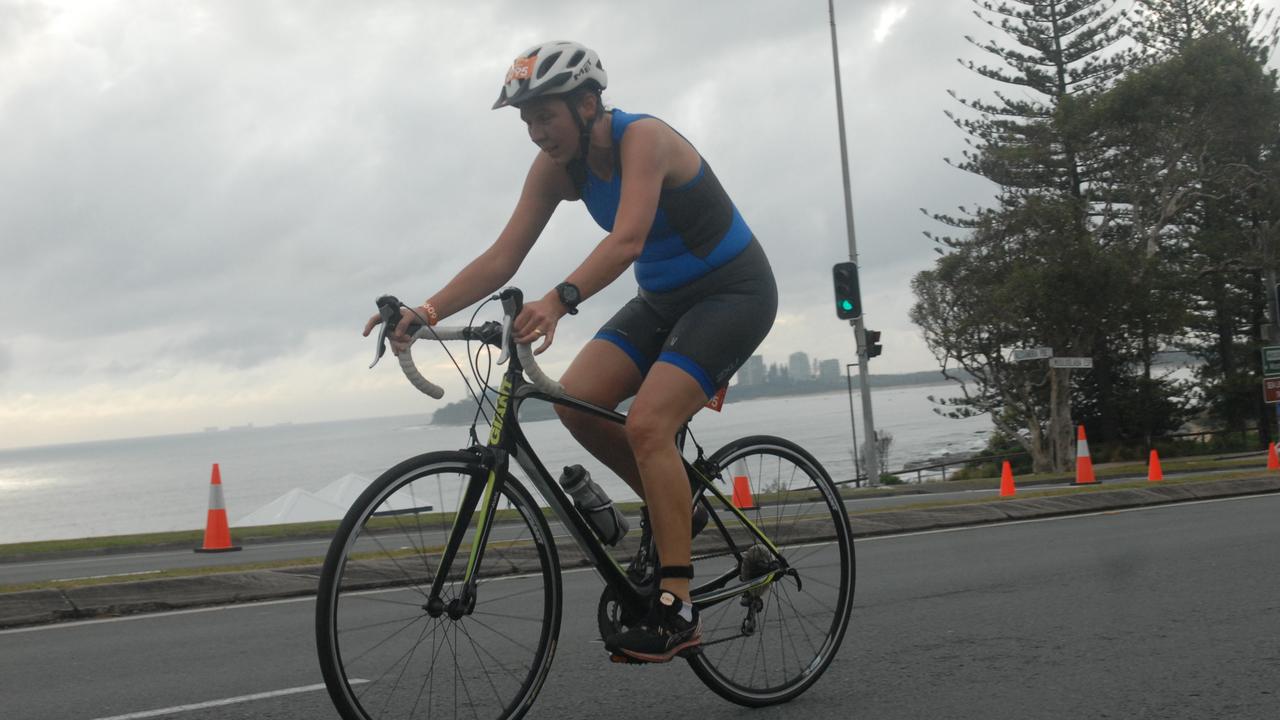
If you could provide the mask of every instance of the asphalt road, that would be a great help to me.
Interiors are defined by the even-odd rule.
[[[1019,718],[1280,718],[1280,496],[1268,495],[858,541],[858,585],[852,626],[838,659],[813,689],[789,705],[754,712],[728,704],[705,689],[680,661],[666,666],[630,667],[608,664],[593,634],[593,611],[600,584],[590,572],[569,573],[564,580],[568,605],[554,668],[531,716],[565,718],[691,716],[701,718]],[[311,632],[313,600],[301,600],[0,631],[0,689],[5,717],[40,720],[271,718],[335,718],[317,670]],[[227,703],[155,714],[151,711],[213,702]]]
[[[323,557],[329,545],[329,540],[316,539],[247,544],[241,551],[209,554],[198,554],[188,550],[151,551],[125,554],[96,555],[23,562],[0,562],[0,585],[56,580],[80,579],[114,575],[137,575],[144,579],[147,574],[180,568],[228,566],[259,562]],[[963,499],[978,499],[994,497],[998,492],[994,489],[865,499],[845,503],[851,512],[919,503]],[[563,531],[553,522],[553,534],[564,535]],[[633,532],[637,532],[638,520],[632,519]]]

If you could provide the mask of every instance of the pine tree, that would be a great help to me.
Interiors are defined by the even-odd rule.
[[[1273,10],[1264,10],[1258,5],[1249,6],[1244,0],[1134,0],[1132,36],[1140,46],[1138,57],[1153,63],[1175,54],[1197,39],[1213,34],[1224,35],[1240,48],[1249,48],[1257,54],[1256,58],[1263,66],[1267,63],[1270,51],[1276,44],[1278,28]]]
[[[977,119],[962,119],[949,112],[948,116],[972,138],[971,148],[956,166],[987,178],[1005,187],[1026,190],[1055,190],[1081,198],[1090,176],[1090,160],[1067,126],[1073,98],[1098,92],[1107,86],[1124,68],[1117,55],[1106,53],[1121,37],[1121,15],[1112,12],[1116,0],[1011,0],[997,4],[972,0],[987,12],[975,11],[976,16],[1017,43],[1015,48],[966,36],[967,41],[1001,61],[1001,67],[961,60],[962,64],[987,78],[1018,89],[1018,97],[996,90],[997,102],[963,99],[950,92],[964,106],[980,114]],[[998,22],[986,16],[999,16]]]
[[[1123,68],[1113,47],[1120,37],[1121,14],[1114,12],[1116,0],[1007,0],[996,5],[975,0],[977,17],[1015,42],[1012,46],[966,38],[1001,62],[999,66],[960,61],[975,72],[1017,90],[995,92],[996,102],[956,98],[977,117],[948,116],[968,135],[969,149],[955,167],[984,176],[1002,187],[995,208],[932,217],[965,233],[962,237],[931,237],[955,256],[940,259],[938,270],[919,274],[913,284],[918,300],[911,313],[942,364],[955,363],[975,377],[976,387],[952,412],[989,412],[998,423],[1021,423],[1027,432],[1002,427],[1009,436],[1022,439],[1040,469],[1065,469],[1071,461],[1072,423],[1068,372],[1045,370],[1043,363],[1014,366],[1003,359],[1010,347],[1047,344],[1060,354],[1089,355],[1099,330],[1085,321],[1102,318],[1109,292],[1125,284],[1100,285],[1094,281],[1110,276],[1108,259],[1096,253],[1098,234],[1108,229],[1097,221],[1093,183],[1108,158],[1081,118],[1090,97],[1109,85]],[[977,297],[961,302],[968,289],[951,286],[962,277],[978,282],[985,297],[1002,299],[997,308]],[[1055,264],[1039,276],[1024,269],[1051,261]],[[965,264],[985,272],[966,272]]]

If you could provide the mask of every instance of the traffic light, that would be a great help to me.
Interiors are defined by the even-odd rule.
[[[881,354],[883,349],[879,342],[881,336],[881,332],[864,328],[864,346],[868,360]]]
[[[837,263],[833,267],[833,274],[837,317],[841,319],[854,319],[862,315],[862,308],[858,280],[858,271],[856,263],[850,261]]]

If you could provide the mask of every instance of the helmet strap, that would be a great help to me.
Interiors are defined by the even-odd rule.
[[[597,92],[597,111],[594,117],[584,121],[577,110],[575,93],[565,97],[565,103],[575,123],[580,131],[580,159],[585,165],[589,151],[591,130],[601,111],[600,97]]]

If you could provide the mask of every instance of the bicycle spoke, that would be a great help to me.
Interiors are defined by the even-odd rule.
[[[346,717],[373,720],[408,718],[504,718],[527,702],[545,677],[559,624],[559,571],[552,547],[540,539],[553,537],[528,493],[508,475],[496,505],[515,509],[510,517],[491,515],[496,531],[487,539],[470,587],[463,581],[474,547],[480,512],[460,532],[458,551],[434,601],[426,600],[439,569],[437,558],[427,550],[448,545],[458,513],[443,511],[444,505],[473,474],[474,455],[440,452],[409,461],[376,480],[361,499],[377,507],[356,507],[340,527],[323,569],[317,607],[320,657],[330,695]],[[359,585],[387,581],[403,585],[386,596],[356,589]],[[442,512],[426,513],[426,498],[438,498]],[[355,677],[370,680],[354,691],[344,690]]]
[[[483,670],[485,678],[495,699],[501,702],[502,698],[484,661],[481,656],[475,640],[464,625],[459,625],[459,628],[470,644],[472,652],[475,655],[477,662]],[[519,677],[511,673],[508,673],[518,681]],[[486,649],[486,654],[492,656]]]
[[[355,655],[350,658],[349,662],[357,662],[375,650],[379,649],[384,645],[389,642],[397,635],[404,630],[423,619],[423,617],[419,616],[405,623],[399,631],[389,634],[385,638],[363,652]],[[344,631],[341,635],[350,634]]]
[[[414,616],[407,618],[395,618],[342,629],[343,634],[351,634],[389,625],[398,624],[402,624],[406,627],[423,618],[422,612],[418,612]]]
[[[376,535],[371,534],[369,535],[386,556],[396,567],[404,577],[409,587],[420,593],[425,600],[428,595],[422,587],[420,583],[414,579],[404,567],[400,564],[399,560],[393,552],[387,549],[380,539]]]
[[[422,602],[399,601],[373,597],[366,594],[357,595],[353,594],[351,600],[359,600],[362,602],[377,603],[381,603],[398,606],[412,607],[416,610],[421,610]],[[380,590],[376,592],[385,592],[385,590]],[[395,591],[401,591],[399,588]]]
[[[722,505],[715,513],[725,527],[714,527],[711,537],[738,552],[709,551],[714,545],[710,539],[702,539],[703,552],[695,556],[695,574],[714,578],[728,571],[754,578],[776,568],[775,561],[800,574],[797,579],[784,575],[767,584],[704,610],[704,650],[690,662],[700,678],[714,691],[739,704],[755,706],[785,701],[809,686],[831,661],[846,627],[852,596],[852,543],[844,508],[821,466],[788,442],[762,436],[733,443],[711,457],[716,469],[707,476],[734,483],[744,475],[757,505],[744,514],[774,545],[756,539],[741,518]],[[709,503],[721,503],[713,493],[706,493]],[[802,592],[790,583],[798,579]]]
[[[387,693],[383,709],[384,716],[386,712],[386,707],[390,702],[395,693],[395,688],[398,687],[405,673],[409,667],[413,656],[416,652],[425,634],[425,625],[424,630],[421,634],[420,632],[418,641],[411,646],[404,657],[403,663],[390,692]]]
[[[526,622],[540,623],[544,620],[540,617],[528,616],[520,616],[502,613],[486,612],[474,612],[471,617],[488,617]]]

